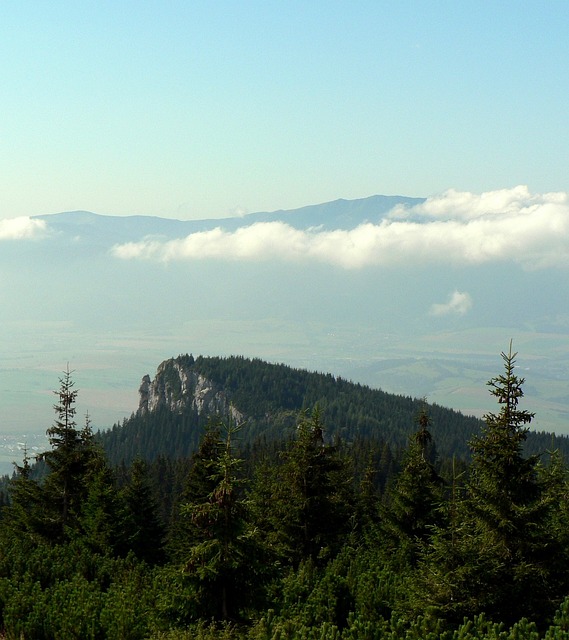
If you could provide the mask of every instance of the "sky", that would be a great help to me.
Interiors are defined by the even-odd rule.
[[[478,194],[508,192],[525,185],[530,195],[548,202],[557,193],[557,205],[569,191],[569,38],[569,5],[564,1],[405,1],[315,2],[89,1],[82,2],[6,0],[0,7],[0,220],[79,209],[112,215],[144,214],[183,219],[217,218],[379,194],[432,197],[443,202],[448,193]],[[468,308],[468,300],[457,298],[453,304]]]

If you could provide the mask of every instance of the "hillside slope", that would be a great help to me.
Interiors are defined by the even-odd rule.
[[[243,445],[250,445],[258,441],[289,439],[292,435],[300,412],[320,408],[328,439],[340,438],[346,442],[362,439],[404,447],[408,437],[415,429],[415,420],[423,404],[422,400],[388,393],[333,376],[242,357],[196,357],[184,355],[162,362],[153,379],[144,375],[140,389],[139,410],[121,425],[116,425],[101,436],[112,463],[129,462],[137,455],[150,460],[162,455],[175,458],[187,456],[195,450],[203,426],[211,416],[231,416],[233,420],[245,423],[241,438]],[[432,432],[440,456],[465,458],[469,455],[468,442],[481,426],[480,420],[437,405],[430,405],[427,410],[432,419]],[[565,437],[554,438],[549,434],[530,433],[527,448],[533,452],[551,449],[552,444],[569,453],[569,440]]]

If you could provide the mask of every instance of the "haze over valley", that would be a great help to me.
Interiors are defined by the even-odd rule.
[[[18,458],[13,443],[41,439],[52,420],[52,389],[57,388],[59,375],[69,362],[80,390],[78,410],[90,415],[96,428],[109,427],[137,409],[139,380],[167,358],[188,352],[204,355],[243,355],[334,374],[399,394],[410,395],[479,416],[493,407],[485,383],[500,367],[499,355],[512,338],[526,382],[526,406],[537,413],[534,429],[569,433],[567,381],[569,377],[569,302],[566,295],[569,207],[566,193],[532,194],[525,186],[509,190],[479,194],[450,191],[426,199],[379,196],[313,205],[297,210],[262,213],[217,220],[180,221],[147,216],[115,217],[79,211],[0,221],[3,364],[0,371],[0,425],[10,439],[5,457]]]

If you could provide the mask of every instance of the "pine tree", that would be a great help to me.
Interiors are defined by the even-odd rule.
[[[210,420],[206,426],[197,451],[192,456],[190,460],[190,469],[186,477],[181,495],[173,507],[174,513],[168,536],[167,546],[170,557],[176,562],[181,562],[186,558],[189,551],[199,540],[201,535],[201,528],[195,520],[191,511],[184,506],[190,504],[199,504],[207,501],[216,487],[218,480],[216,471],[223,448],[223,442],[221,438],[220,425]]]
[[[121,495],[126,510],[124,526],[126,537],[125,544],[139,558],[151,564],[155,564],[162,561],[164,557],[163,545],[165,532],[158,516],[158,508],[150,484],[147,464],[138,457],[131,466],[129,481],[123,489]]]
[[[479,576],[485,593],[480,595],[480,601],[487,613],[505,621],[513,622],[533,609],[532,602],[536,595],[536,589],[547,589],[547,569],[540,563],[539,552],[547,534],[545,526],[546,507],[542,498],[543,488],[537,476],[538,456],[524,457],[523,446],[534,414],[519,407],[525,380],[514,373],[516,356],[510,343],[509,353],[501,353],[504,364],[504,373],[490,380],[488,384],[491,393],[500,405],[500,412],[486,414],[482,434],[471,441],[472,461],[468,490],[468,507],[473,523],[473,531],[487,559],[485,573],[490,568],[490,574]]]
[[[240,618],[244,607],[251,604],[262,584],[263,563],[261,550],[257,542],[254,529],[249,524],[247,504],[244,500],[239,471],[243,461],[234,454],[235,445],[234,440],[239,428],[229,422],[207,431],[208,440],[216,432],[221,435],[218,441],[209,442],[214,458],[202,461],[204,470],[209,468],[210,474],[205,478],[206,482],[191,500],[181,505],[182,513],[191,519],[192,543],[183,562],[184,571],[190,584],[199,615],[220,620],[235,620]],[[206,495],[202,494],[203,487],[210,483],[211,491]]]
[[[93,551],[105,555],[122,555],[126,553],[127,545],[125,540],[126,520],[124,505],[116,486],[115,475],[103,459],[99,464],[91,468],[85,492],[82,498],[77,520],[77,526],[72,530],[68,529],[68,534],[78,538]]]
[[[45,497],[40,483],[32,478],[32,468],[27,448],[25,447],[22,465],[15,464],[16,475],[9,483],[9,505],[4,507],[2,514],[2,526],[19,536],[27,537],[35,541],[39,541],[50,536],[50,532],[44,512]]]
[[[542,594],[547,600],[545,606],[539,605],[542,609],[551,610],[569,591],[569,471],[558,450],[547,453],[547,463],[542,459],[538,468],[538,479],[541,485],[545,516],[544,517],[546,534],[542,538],[542,545],[540,551],[540,562],[547,570],[547,588]]]
[[[62,538],[65,534],[67,527],[76,527],[82,501],[87,493],[87,482],[90,471],[103,454],[100,448],[95,444],[90,424],[90,419],[87,414],[84,428],[79,429],[75,420],[76,410],[75,405],[78,393],[74,386],[72,375],[68,365],[60,380],[60,389],[54,392],[59,401],[54,405],[56,416],[53,426],[46,431],[52,449],[41,454],[39,458],[47,463],[49,472],[44,485],[44,494],[46,498],[46,509],[50,512],[49,519],[53,532],[54,541]]]
[[[478,540],[472,537],[472,521],[468,518],[464,480],[464,472],[457,472],[453,461],[452,476],[448,498],[441,505],[438,516],[438,521],[432,528],[428,544],[421,547],[417,568],[408,581],[408,593],[403,595],[407,600],[403,607],[407,607],[413,616],[425,615],[457,624],[465,618],[477,615],[481,611],[477,593],[471,587],[471,576],[477,572],[481,572],[484,562]]]
[[[368,464],[359,483],[359,489],[356,499],[356,507],[358,526],[359,531],[364,537],[377,538],[379,531],[379,526],[381,521],[380,508],[381,500],[379,491],[376,485],[377,468],[370,456]]]
[[[267,468],[263,476],[259,477],[251,498],[265,530],[268,543],[281,560],[296,566],[301,561],[308,558],[324,560],[337,552],[353,525],[350,518],[354,515],[352,481],[346,459],[338,452],[337,447],[324,443],[324,427],[319,412],[316,408],[310,417],[303,415],[296,429],[296,437],[282,454],[282,464]]]
[[[486,414],[482,434],[471,439],[472,461],[464,498],[451,505],[447,526],[438,529],[432,539],[432,546],[421,563],[422,595],[415,601],[440,616],[459,621],[464,616],[473,616],[483,612],[493,619],[510,624],[524,617],[540,622],[552,614],[566,587],[560,585],[557,566],[559,546],[551,529],[551,503],[546,482],[539,476],[539,456],[524,457],[523,446],[534,414],[519,407],[523,394],[524,379],[515,374],[515,357],[510,345],[510,352],[501,354],[504,364],[504,374],[489,380],[490,391],[500,404],[500,412]]]
[[[432,461],[434,454],[430,429],[431,419],[424,405],[417,418],[418,429],[410,439],[407,451],[405,452],[402,470],[398,476],[392,489],[388,492],[384,523],[385,532],[405,554],[409,562],[414,563],[421,547],[426,544],[433,528],[441,519],[440,508],[444,493],[444,482],[437,472]]]

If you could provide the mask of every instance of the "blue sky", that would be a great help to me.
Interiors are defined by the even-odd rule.
[[[0,219],[78,209],[116,215],[143,214],[182,218],[221,217],[243,212],[289,208],[341,198],[356,198],[378,193],[428,197],[450,188],[477,193],[528,185],[532,193],[569,192],[569,29],[569,5],[565,2],[406,1],[362,2],[126,2],[4,1],[0,9]]]

